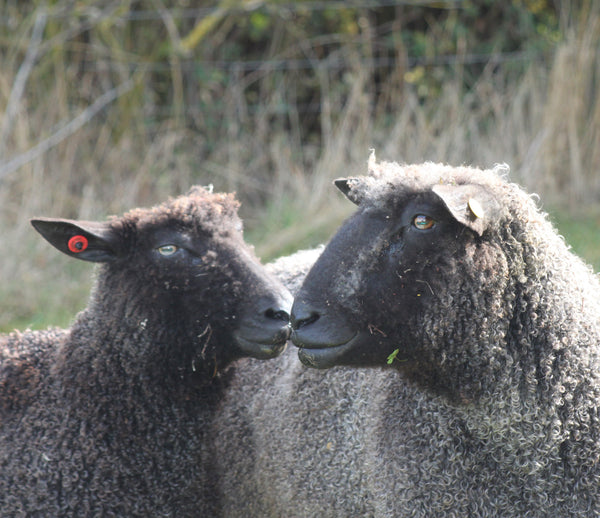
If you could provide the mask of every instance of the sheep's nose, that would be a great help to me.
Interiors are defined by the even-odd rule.
[[[287,296],[276,296],[278,297],[269,296],[262,297],[257,303],[258,314],[274,324],[277,321],[288,323],[290,318],[289,314],[292,303],[291,295],[287,294]]]
[[[319,313],[307,303],[297,299],[293,305],[290,318],[292,329],[296,330],[309,325],[317,321],[320,317]]]
[[[278,320],[282,321],[287,322],[289,321],[290,317],[287,311],[283,309],[276,307],[271,307],[265,310],[264,315],[267,319],[272,320]]]
[[[261,298],[254,303],[249,302],[241,312],[241,315],[233,334],[242,355],[249,356],[259,359],[268,359],[277,356],[284,350],[291,333],[289,322],[289,310],[292,300],[290,294],[286,295],[276,296],[269,295]]]

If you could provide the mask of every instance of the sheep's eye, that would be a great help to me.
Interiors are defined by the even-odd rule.
[[[427,230],[433,228],[435,224],[435,220],[429,216],[421,214],[417,214],[413,219],[413,226],[419,230]]]
[[[170,256],[177,252],[178,248],[176,245],[169,244],[167,245],[163,245],[157,248],[158,252],[163,256]]]

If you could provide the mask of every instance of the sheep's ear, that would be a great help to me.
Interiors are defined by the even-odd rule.
[[[30,220],[33,226],[49,243],[62,252],[72,257],[93,262],[108,262],[117,258],[117,249],[111,242],[111,230],[108,223],[86,222],[62,219],[40,218]]]
[[[491,223],[499,217],[500,213],[500,206],[496,199],[490,191],[483,186],[474,184],[461,185],[439,184],[432,188],[434,193],[439,196],[455,219],[474,231],[481,236]]]
[[[334,185],[352,202],[357,205],[359,205],[361,201],[360,197],[353,190],[353,184],[357,184],[358,180],[354,178],[340,178],[335,180],[334,181]]]

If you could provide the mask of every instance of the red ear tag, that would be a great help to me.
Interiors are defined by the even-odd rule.
[[[88,242],[87,238],[82,235],[75,235],[69,239],[68,244],[68,248],[70,252],[76,253],[80,253],[84,251],[88,246]]]

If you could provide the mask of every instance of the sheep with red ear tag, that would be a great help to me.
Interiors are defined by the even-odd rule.
[[[243,239],[235,199],[229,194],[216,194],[198,187],[186,194],[149,209],[136,209],[102,223],[46,218],[32,220],[33,227],[58,250],[75,259],[98,263],[95,286],[88,305],[76,318],[70,329],[17,332],[0,337],[0,516],[210,516],[218,512],[218,496],[214,453],[209,430],[232,370],[231,366],[244,356],[268,360],[283,352],[289,332],[287,317],[292,298],[276,278],[266,272]]]

